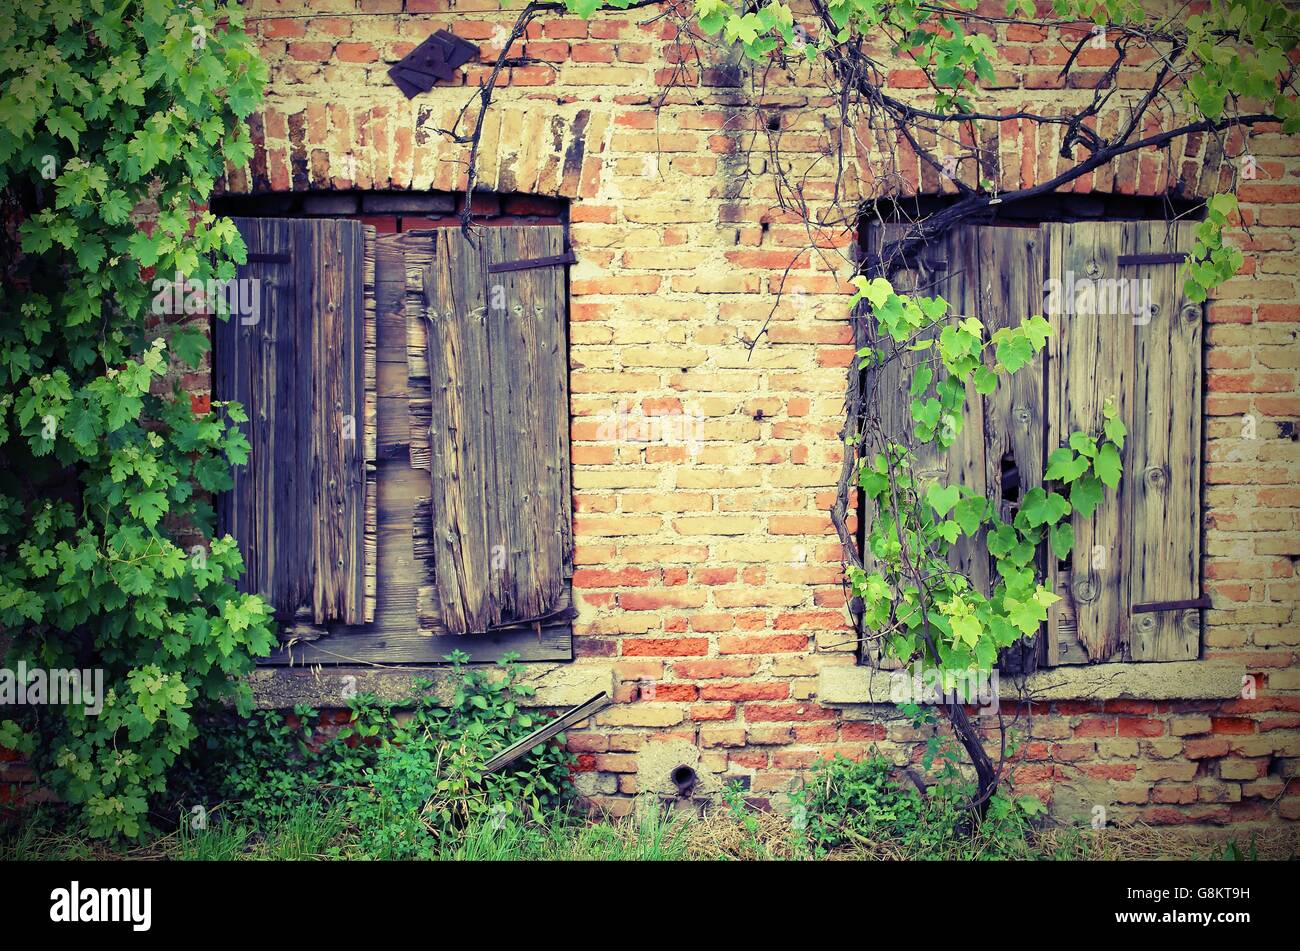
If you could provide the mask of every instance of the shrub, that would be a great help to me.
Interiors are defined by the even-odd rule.
[[[362,855],[379,858],[428,858],[444,847],[448,835],[472,825],[500,825],[508,821],[541,822],[567,802],[571,794],[568,773],[572,758],[563,748],[563,735],[496,773],[483,775],[485,761],[545,722],[520,704],[536,691],[521,680],[524,667],[509,655],[495,671],[469,666],[465,654],[449,655],[452,673],[451,693],[446,703],[432,692],[430,682],[420,682],[421,693],[408,708],[363,694],[349,700],[349,721],[331,735],[321,733],[319,712],[300,705],[289,718],[275,711],[260,711],[232,727],[212,730],[206,753],[197,751],[190,759],[186,798],[176,807],[185,813],[196,799],[210,804],[220,799],[229,818],[265,832],[297,816],[304,801],[317,803],[323,812],[337,810]]]
[[[925,784],[914,772],[903,779],[888,759],[873,750],[858,762],[839,756],[813,764],[810,779],[791,795],[793,825],[806,847],[819,856],[841,847],[890,845],[899,857],[924,858],[992,858],[1029,857],[1031,820],[1045,809],[1037,798],[1013,796],[1004,782],[982,811],[968,807],[977,787],[960,769],[960,754],[954,742],[936,734],[930,738],[921,762],[922,769],[935,775],[933,783]],[[904,705],[917,726],[934,724],[935,717],[913,705]]]
[[[148,831],[147,813],[163,793],[174,759],[197,737],[194,712],[228,697],[247,703],[245,675],[274,642],[269,607],[259,598],[236,590],[243,563],[233,539],[214,537],[210,495],[230,487],[229,467],[246,461],[249,445],[237,426],[247,418],[237,403],[213,403],[212,412],[196,416],[189,395],[163,383],[169,372],[197,366],[208,343],[205,334],[152,314],[152,279],[180,273],[196,281],[232,278],[246,250],[233,223],[202,210],[227,162],[242,166],[253,152],[245,121],[258,104],[266,74],[237,4],[200,0],[183,5],[129,0],[122,3],[6,4],[0,15],[0,197],[7,226],[0,228],[0,632],[13,636],[5,666],[102,672],[102,696],[55,707],[24,704],[0,730],[0,742],[29,751],[42,782],[78,809],[91,836],[139,838]],[[176,542],[181,524],[199,532],[186,549]],[[136,216],[154,210],[145,228]]]

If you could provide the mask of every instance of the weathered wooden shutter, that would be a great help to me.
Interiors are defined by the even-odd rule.
[[[248,250],[248,263],[238,268],[238,279],[255,281],[257,305],[253,313],[214,321],[214,384],[218,398],[240,400],[250,417],[243,427],[251,445],[248,463],[234,471],[234,487],[218,501],[219,532],[230,532],[240,543],[246,565],[240,589],[265,594],[282,620],[304,624],[363,623],[373,617],[375,605],[374,468],[374,312],[363,296],[366,235],[363,225],[353,221],[235,218]]]
[[[986,495],[995,501],[1000,519],[1011,523],[1025,491],[1042,483],[1046,455],[1044,449],[1045,416],[1044,397],[1046,359],[1041,353],[1010,377],[1000,377],[994,392],[982,398]],[[1011,227],[984,227],[978,235],[979,259],[977,314],[989,335],[1004,327],[1013,327],[1041,311],[1041,275],[1043,268],[1043,242],[1037,228]],[[1039,666],[1043,654],[1041,636],[1023,638],[1002,652],[999,665],[1006,674],[1030,673]],[[1047,551],[1039,551],[1038,570],[1046,569]],[[990,367],[995,362],[991,352],[987,357]]]
[[[1193,223],[1135,222],[1091,222],[1044,225],[1049,250],[1047,274],[1063,305],[1048,315],[1054,330],[1049,347],[1048,448],[1064,445],[1071,431],[1098,432],[1106,399],[1112,400],[1130,431],[1121,455],[1124,470],[1118,491],[1108,491],[1090,519],[1072,515],[1076,542],[1068,566],[1054,566],[1054,588],[1063,598],[1048,615],[1048,661],[1053,664],[1092,663],[1110,660],[1184,660],[1198,657],[1201,631],[1200,537],[1202,378],[1201,307],[1182,298],[1179,261],[1192,244]]]
[[[950,314],[978,317],[989,335],[1004,326],[1013,326],[1040,309],[1039,278],[1042,268],[1042,243],[1037,228],[977,226],[956,227],[919,254],[920,269],[895,271],[881,255],[889,241],[903,233],[906,225],[875,225],[868,233],[867,262],[871,273],[888,276],[898,290],[947,299]],[[947,452],[931,446],[918,453],[915,474],[922,478],[936,478],[973,487],[998,503],[1002,519],[1010,520],[1018,495],[1017,485],[1040,485],[1043,468],[1043,360],[1040,356],[986,398],[968,384],[962,430]],[[912,371],[897,363],[866,375],[869,411],[878,412],[885,433],[912,432],[909,408]],[[994,573],[983,540],[961,537],[949,557],[987,595]],[[1004,667],[1014,664],[1017,670],[1032,668],[1038,647],[1031,642],[1004,655]],[[868,334],[858,344],[872,342]]]
[[[564,233],[562,227],[491,227],[473,244],[454,228],[406,235],[411,406],[411,465],[429,470],[429,501],[417,509],[417,558],[430,565],[430,577],[421,592],[420,625],[433,633],[477,633],[518,625],[541,627],[571,618],[572,553],[567,370],[566,291],[563,267]]]
[[[880,253],[904,225],[871,226],[866,250],[869,273],[888,275],[898,289],[945,297],[952,313],[979,317],[989,335],[1035,314],[1045,313],[1054,328],[1047,350],[984,398],[968,388],[964,429],[944,458],[934,449],[917,459],[917,474],[970,485],[996,502],[1003,520],[1011,520],[1024,489],[1041,484],[1047,455],[1074,431],[1098,432],[1106,399],[1111,398],[1130,431],[1122,455],[1124,470],[1118,493],[1109,489],[1091,519],[1074,514],[1075,547],[1068,563],[1059,563],[1045,550],[1039,555],[1046,582],[1064,598],[1050,613],[1045,633],[1004,652],[1000,664],[1005,673],[1026,673],[1038,666],[1121,660],[1178,660],[1198,657],[1203,602],[1200,592],[1200,505],[1202,389],[1201,308],[1182,298],[1179,261],[1191,245],[1194,224],[1154,222],[1047,223],[1039,227],[959,226],[919,254],[919,270],[893,269]],[[895,366],[865,376],[869,412],[878,413],[886,432],[910,432],[910,372]],[[955,545],[951,560],[987,592],[992,566],[978,557],[982,545]],[[1048,282],[1055,281],[1056,305],[1075,299],[1090,281],[1090,310],[1051,305]],[[857,340],[859,346],[872,342],[864,319]]]

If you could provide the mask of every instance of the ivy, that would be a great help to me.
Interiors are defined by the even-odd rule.
[[[49,708],[18,708],[14,719],[0,722],[0,744],[29,750],[44,782],[83,811],[91,835],[139,837],[175,759],[196,738],[195,710],[227,697],[246,707],[250,695],[240,679],[274,642],[269,607],[259,598],[235,590],[243,562],[232,538],[214,538],[210,494],[230,487],[229,466],[246,461],[249,445],[236,425],[247,418],[236,403],[217,403],[201,417],[171,379],[202,360],[207,336],[151,314],[153,272],[205,280],[230,279],[245,250],[232,225],[202,210],[227,162],[241,166],[252,152],[244,120],[257,104],[266,75],[236,5],[200,0],[186,5],[92,0],[33,1],[0,10],[0,190],[18,228],[0,288],[0,627],[14,635],[5,664],[103,670],[104,696],[97,716],[82,703]],[[182,548],[178,529],[198,530]]]

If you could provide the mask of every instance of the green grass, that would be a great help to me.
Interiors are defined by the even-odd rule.
[[[560,813],[543,825],[507,818],[482,820],[437,843],[430,858],[439,861],[573,861],[790,860],[810,857],[784,816],[769,812],[741,811],[720,804],[701,815],[664,809],[645,802],[631,816],[619,819],[588,819]],[[47,806],[24,817],[23,823],[0,833],[0,861],[94,859],[98,860],[255,861],[371,860],[385,856],[367,853],[339,810],[304,801],[279,822],[258,833],[250,826],[230,821],[214,810],[203,829],[184,826],[143,846],[115,846],[87,839],[60,826],[68,814]],[[1272,826],[1249,830],[1118,828],[1096,832],[1087,829],[1048,828],[1013,846],[1002,842],[995,851],[976,837],[954,855],[908,854],[896,842],[862,840],[826,855],[827,860],[873,860],[959,858],[972,855],[1041,860],[1208,859],[1285,859],[1300,856],[1297,830]]]

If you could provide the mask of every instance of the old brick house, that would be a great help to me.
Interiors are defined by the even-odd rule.
[[[733,778],[775,801],[817,757],[877,748],[905,759],[920,739],[889,703],[889,682],[859,657],[841,582],[841,548],[828,515],[840,471],[845,379],[855,346],[841,261],[866,240],[864,228],[834,227],[813,232],[776,205],[764,139],[779,135],[783,159],[803,161],[802,195],[813,209],[836,189],[868,202],[953,189],[907,150],[861,133],[846,168],[823,158],[839,128],[824,89],[806,77],[772,84],[760,94],[770,118],[756,129],[750,68],[720,55],[699,64],[660,7],[579,20],[552,13],[531,23],[519,52],[533,60],[503,73],[478,152],[476,209],[492,239],[470,254],[455,229],[468,151],[444,135],[494,62],[522,4],[492,0],[254,0],[246,9],[271,75],[249,168],[232,171],[215,208],[244,218],[357,220],[375,232],[341,230],[325,243],[355,270],[337,290],[377,309],[374,359],[350,337],[352,382],[367,381],[361,454],[369,488],[349,503],[339,604],[324,604],[318,589],[304,638],[256,678],[263,704],[330,703],[348,688],[400,695],[417,669],[457,646],[484,660],[510,647],[524,651],[545,706],[570,705],[606,689],[616,702],[570,736],[584,793],[617,815],[642,791],[672,792],[668,771],[681,762],[698,768],[703,792]],[[1194,427],[1197,465],[1177,533],[1192,555],[1194,591],[1153,591],[1152,599],[1209,597],[1174,621],[1180,653],[1142,651],[1139,623],[1097,663],[1080,665],[1065,646],[1025,682],[1035,702],[1017,705],[1004,677],[1002,705],[1025,739],[1012,772],[1018,790],[1047,798],[1061,819],[1087,822],[1095,805],[1153,823],[1279,822],[1300,819],[1300,692],[1297,557],[1300,553],[1296,224],[1300,201],[1300,141],[1260,128],[1249,143],[1259,174],[1238,188],[1245,267],[1188,326],[1186,391],[1163,390],[1167,413]],[[441,544],[438,432],[439,405],[438,346],[465,285],[441,281],[477,266],[560,255],[571,248],[575,262],[504,272],[548,327],[527,352],[480,352],[472,386],[482,386],[476,419],[498,422],[494,463],[504,472],[530,449],[568,452],[572,470],[531,471],[542,491],[521,489],[507,519],[498,499],[485,518],[510,522],[514,610],[467,623],[484,634],[451,634],[446,612],[487,604],[420,573],[421,545]],[[1196,135],[1098,169],[1034,212],[1044,220],[1161,217],[1232,180],[1220,142]],[[988,100],[1003,109],[1077,98],[1108,62],[1106,50],[1086,50],[1067,80],[1057,78],[1072,45],[1065,30],[987,24],[1002,60]],[[1011,119],[990,143],[1004,191],[1051,179],[1067,162],[1047,130]],[[440,28],[476,44],[480,57],[408,100],[387,70]],[[293,285],[324,231],[245,222],[263,279]],[[189,380],[197,401],[236,394],[256,405],[264,381],[222,382],[222,341],[215,387],[206,373]],[[490,528],[477,555],[448,554],[468,587],[494,553]],[[900,62],[889,81],[899,95],[921,95],[922,73]],[[503,442],[500,421],[526,405],[539,414]],[[521,384],[492,405],[503,359]],[[419,402],[433,403],[433,450],[420,434]],[[885,150],[897,156],[899,174],[879,175]],[[472,491],[447,508],[476,513]],[[403,528],[430,522],[433,539]]]

